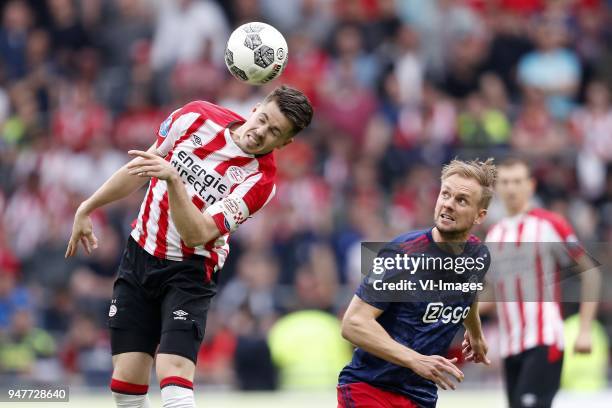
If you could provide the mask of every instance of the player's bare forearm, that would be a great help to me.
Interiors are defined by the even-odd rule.
[[[421,377],[429,379],[443,389],[456,389],[452,379],[459,382],[463,380],[463,374],[454,364],[458,359],[449,360],[439,355],[424,355],[401,344],[394,340],[377,321],[377,317],[381,315],[383,311],[368,304],[355,295],[346,312],[342,322],[342,334],[344,338],[365,351],[375,356],[397,365],[409,368]]]
[[[601,272],[599,268],[595,266],[589,257],[584,255],[577,260],[581,271],[581,301],[579,315],[580,313],[580,324],[581,330],[590,331],[592,322],[596,316],[601,285]]]
[[[483,334],[479,314],[479,303],[477,299],[471,304],[470,311],[463,323],[466,330],[462,344],[462,353],[466,361],[471,361],[475,363],[482,363],[489,366],[491,362],[487,356],[488,350],[488,346]]]
[[[180,236],[187,246],[192,247],[198,246],[206,243],[218,237],[220,233],[212,217],[206,213],[200,212],[195,205],[191,202],[184,185],[178,174],[167,179],[168,191],[168,195],[170,210],[170,214]]]
[[[89,254],[93,249],[97,248],[98,241],[94,233],[91,219],[89,215],[95,210],[105,205],[123,198],[129,195],[149,180],[130,174],[128,167],[135,162],[142,159],[136,158],[129,163],[118,170],[91,196],[80,205],[76,212],[74,219],[72,232],[67,247],[65,255],[66,258],[76,255],[78,248],[78,243],[81,243],[85,251]],[[154,145],[150,147],[149,152],[154,151]]]
[[[479,301],[474,301],[471,306],[468,314],[466,318],[463,323],[466,330],[474,337],[483,337],[482,331],[481,322],[479,314]]]
[[[88,215],[96,209],[108,204],[126,197],[144,185],[149,180],[129,173],[128,166],[141,158],[136,158],[116,171],[97,191],[80,205],[78,211],[83,214]],[[154,145],[148,149],[149,153],[154,151]]]
[[[357,314],[350,314],[348,310],[342,322],[342,336],[347,340],[356,346],[382,359],[401,366],[408,367],[415,352],[411,349],[393,340],[379,323],[375,319]]]

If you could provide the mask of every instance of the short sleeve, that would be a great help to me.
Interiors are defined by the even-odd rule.
[[[360,285],[357,289],[355,295],[368,304],[381,310],[386,310],[393,299],[393,294],[385,290],[381,290],[381,282],[388,283],[401,278],[401,276],[406,274],[395,268],[395,262],[393,267],[386,267],[385,259],[393,259],[398,253],[397,251],[389,248],[383,248],[376,256],[378,263],[373,265],[369,271],[368,275],[363,278]]]
[[[273,176],[262,172],[258,172],[245,179],[242,183],[238,184],[228,196],[207,208],[206,211],[213,219],[222,235],[228,233],[235,231],[246,219],[254,214],[266,205],[273,197],[275,193],[275,186],[273,180]]]
[[[189,129],[197,121],[203,122],[203,117],[201,113],[196,111],[195,110],[191,103],[171,113],[161,124],[157,134],[156,151],[159,156],[164,157],[171,151],[177,141],[186,134]]]
[[[386,301],[382,301],[381,299],[377,299],[376,292],[373,287],[370,277],[365,277],[362,281],[355,294],[359,298],[366,303],[376,308],[385,311],[388,307],[390,302]]]

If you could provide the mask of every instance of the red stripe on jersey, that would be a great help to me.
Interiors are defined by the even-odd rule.
[[[154,255],[160,258],[165,258],[167,250],[167,236],[169,221],[169,206],[168,191],[166,186],[166,188],[159,205],[160,211],[160,217],[158,221],[158,229],[156,237],[156,248],[154,252]],[[168,155],[165,158],[166,161],[170,162],[174,151],[170,151]]]
[[[255,159],[248,157],[235,157],[221,163],[215,167],[215,171],[223,177],[228,168],[232,166],[240,167],[244,166],[249,163]]]
[[[192,256],[195,252],[195,248],[187,247],[182,239],[180,241],[183,258],[186,258]],[[192,199],[192,203],[198,208],[201,212],[205,205],[204,201],[199,197],[197,196],[193,196]]]
[[[161,258],[165,258],[167,249],[167,236],[169,221],[168,219],[169,207],[168,190],[164,194],[160,203],[160,217],[158,223],[158,230],[156,238],[156,248],[154,252],[154,256]]]
[[[228,226],[225,222],[225,217],[223,213],[217,213],[212,216],[213,220],[221,234],[222,235],[223,235],[229,232],[229,230]]]
[[[521,221],[518,226],[518,229],[516,243],[516,247],[519,247],[521,243],[522,236],[524,228],[524,221]]]
[[[477,236],[472,234],[472,235],[469,236],[467,242],[471,244],[477,244],[481,243],[481,240]]]
[[[197,148],[193,151],[193,155],[194,154],[201,159],[205,158],[216,151],[219,150],[225,146],[226,142],[224,134],[225,129],[221,129],[215,136],[212,140],[205,145]]]
[[[511,340],[512,338],[511,333],[510,320],[508,306],[506,302],[505,289],[503,281],[499,281],[498,285],[498,289],[500,300],[502,304],[502,308],[501,319],[506,331],[507,335],[507,343],[508,341],[507,348],[510,353],[511,348]]]
[[[139,219],[135,218],[130,225],[133,230],[135,228],[137,224],[137,220]]]
[[[520,340],[521,338],[520,352],[524,351],[525,347],[525,337],[526,319],[524,307],[523,296],[521,285],[520,277],[517,277],[515,281],[517,294],[517,300],[519,308],[520,330]]]
[[[180,144],[191,137],[204,123],[206,119],[207,118],[203,115],[199,115],[196,120],[192,123],[183,136],[176,141],[173,146],[173,150]]]
[[[198,196],[193,196],[192,199],[192,203],[198,208],[201,212],[205,205],[204,201]]]
[[[537,328],[538,332],[537,337],[537,344],[543,344],[543,334],[544,324],[543,311],[544,291],[544,274],[539,242],[541,237],[541,231],[542,223],[538,220],[536,228],[536,246],[535,250],[536,252],[535,259],[536,275],[537,305]]]
[[[539,208],[535,208],[530,211],[529,214],[538,218],[548,221],[552,227],[553,227],[564,243],[569,243],[568,239],[575,238],[575,233],[569,222],[559,214]],[[571,256],[576,259],[583,255],[585,251],[578,243],[573,243],[573,245],[568,246],[568,250]]]
[[[151,204],[153,199],[153,190],[159,180],[156,178],[152,178],[150,184],[149,191],[145,203],[145,208],[143,213],[142,224],[142,232],[140,238],[138,242],[140,246],[144,248],[147,237],[148,232],[147,225],[149,220]]]
[[[273,170],[271,171],[262,171],[262,178],[246,192],[242,197],[249,210],[249,214],[252,214],[262,207],[270,197],[274,187],[274,178],[275,174]]]
[[[181,239],[180,238],[181,249],[182,255],[184,259],[187,258],[191,257],[195,253],[195,249],[191,247],[186,246],[183,240]]]
[[[426,241],[428,242],[428,238],[427,235],[421,235],[414,239],[400,244],[400,249],[406,252],[407,253],[416,252],[415,248],[417,247],[420,248],[420,244]]]
[[[218,264],[219,258],[218,260],[218,255],[214,250],[214,240],[205,245],[205,249],[209,252],[210,256],[210,261],[206,260],[205,259],[205,263],[204,267],[206,271],[207,278],[209,281],[212,277],[212,274],[214,266]],[[206,263],[211,261],[211,264]]]
[[[245,122],[245,120],[243,117],[228,109],[214,104],[206,101],[197,101],[191,103],[197,104],[199,109],[205,112],[208,117],[215,122],[225,127],[229,126],[233,124],[241,124]]]

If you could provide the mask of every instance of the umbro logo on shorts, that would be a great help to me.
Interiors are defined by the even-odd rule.
[[[186,320],[186,315],[187,317],[188,313],[182,310],[177,310],[173,312],[174,316],[174,320]]]

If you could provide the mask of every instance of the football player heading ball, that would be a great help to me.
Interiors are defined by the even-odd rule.
[[[227,109],[206,101],[194,101],[176,110],[161,124],[155,143],[146,151],[130,150],[134,159],[116,172],[90,197],[78,207],[65,257],[75,256],[80,242],[87,253],[98,247],[90,216],[94,210],[125,197],[138,190],[146,182],[149,186],[120,264],[109,311],[113,372],[110,386],[117,405],[123,407],[150,407],[147,392],[154,358],[164,407],[194,407],[193,381],[197,353],[204,334],[207,310],[217,289],[217,277],[229,253],[228,237],[242,223],[265,205],[274,196],[276,170],[273,152],[292,142],[295,135],[309,125],[313,112],[310,102],[301,91],[280,85],[258,104],[247,119]],[[261,85],[279,76],[287,61],[287,45],[282,35],[271,26],[261,23],[250,23],[238,28],[229,39],[225,59],[231,73],[240,80]]]

